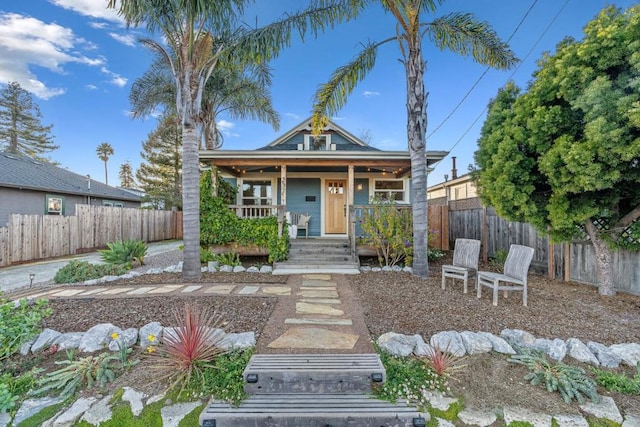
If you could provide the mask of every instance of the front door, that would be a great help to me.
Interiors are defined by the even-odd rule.
[[[346,234],[346,180],[327,180],[325,186],[325,234]]]

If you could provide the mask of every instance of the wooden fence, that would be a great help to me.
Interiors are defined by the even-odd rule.
[[[451,248],[456,238],[470,238],[482,241],[482,260],[494,257],[497,251],[502,250],[508,251],[510,244],[520,244],[533,247],[535,251],[531,269],[554,278],[591,284],[596,284],[595,255],[592,244],[587,241],[558,244],[551,244],[547,235],[539,233],[529,224],[508,221],[498,216],[492,208],[449,210],[449,237]],[[614,252],[613,260],[614,282],[618,290],[640,295],[640,253],[619,250]]]
[[[76,205],[76,216],[48,216],[12,214],[6,227],[0,227],[0,267],[16,263],[71,255],[106,247],[107,243],[119,240],[137,239],[147,242],[182,238],[182,212],[147,210],[131,208],[108,207],[84,205]]]

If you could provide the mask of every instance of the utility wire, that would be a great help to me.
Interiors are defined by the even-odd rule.
[[[523,59],[516,67],[506,80],[504,84],[508,83],[516,73],[525,61],[532,53],[544,36],[555,22],[560,15],[568,4],[570,0],[566,0],[565,2],[542,33],[528,52]],[[471,124],[449,150],[449,154],[458,145],[467,134],[475,125],[478,121],[485,113],[488,107],[486,105],[484,108]],[[444,158],[433,165],[434,170]]]
[[[487,67],[467,92],[448,115],[436,126],[436,128],[426,137],[429,138],[434,134],[448,121],[464,102],[492,67]],[[509,37],[506,43],[509,43],[514,36],[520,28],[523,23],[533,8],[536,4],[538,0],[534,0],[533,2],[516,27]]]

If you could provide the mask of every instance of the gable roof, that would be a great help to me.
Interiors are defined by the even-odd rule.
[[[311,133],[311,117],[309,117],[284,134],[265,146],[259,148],[256,150],[278,151],[297,150],[297,143],[293,142],[289,142],[293,136],[301,132],[307,133]],[[332,131],[339,134],[352,144],[338,145],[335,151],[382,151],[378,149],[370,146],[343,128],[331,121],[329,121],[327,125],[323,128],[323,132],[327,132]]]
[[[0,187],[6,187],[78,195],[88,196],[119,200],[140,201],[140,197],[124,190],[113,187],[53,165],[35,160],[29,157],[14,154],[7,152],[0,152]]]

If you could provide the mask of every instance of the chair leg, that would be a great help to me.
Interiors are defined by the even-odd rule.
[[[527,306],[527,286],[525,282],[523,290],[523,306]]]
[[[498,283],[500,282],[494,281],[493,288],[493,305],[496,306],[498,305],[498,296],[499,292]]]
[[[481,297],[481,291],[482,287],[477,277],[476,278],[476,282],[477,294],[477,298],[480,299]]]
[[[441,286],[442,290],[445,290],[446,278],[446,277],[443,272],[442,277]]]
[[[468,293],[468,272],[465,272],[463,280],[463,293],[466,294]]]

